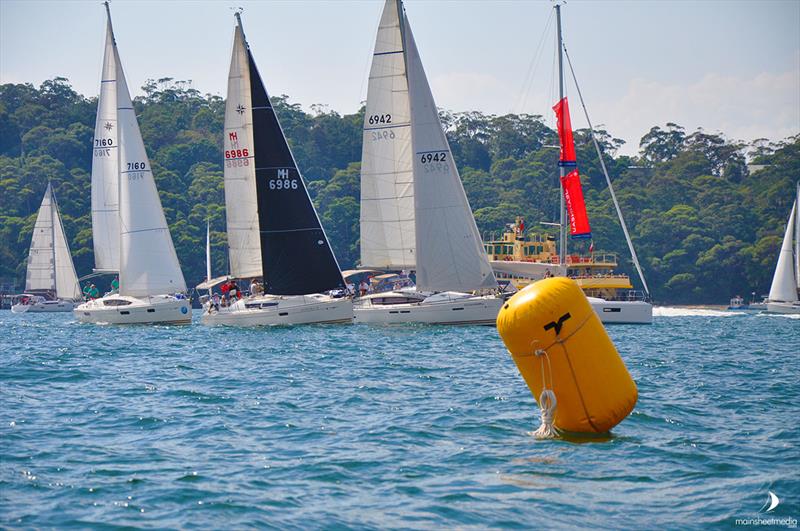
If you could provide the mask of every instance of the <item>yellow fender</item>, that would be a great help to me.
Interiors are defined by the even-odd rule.
[[[550,404],[548,389],[554,392],[556,400],[555,413],[552,420],[557,429],[577,433],[606,433],[625,418],[634,408],[638,395],[636,385],[601,322],[583,292],[573,280],[562,277],[554,277],[531,284],[510,298],[499,312],[497,326],[499,333],[533,395],[543,410]]]

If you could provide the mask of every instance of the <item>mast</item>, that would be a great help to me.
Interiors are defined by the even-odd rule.
[[[211,280],[211,259],[210,236],[210,221],[207,221],[206,247],[206,270],[207,276],[206,280]]]
[[[566,218],[564,194],[562,181],[565,176],[566,171],[565,167],[560,165],[559,168],[559,187],[560,191],[559,196],[560,207],[559,242],[559,264],[565,268],[567,239],[566,234]],[[555,6],[556,11],[557,29],[558,62],[559,76],[559,101],[563,100],[564,96],[564,84],[562,42],[561,15],[560,9],[561,5],[557,3]]]
[[[56,298],[58,298],[57,272],[56,251],[55,217],[55,206],[54,197],[52,191],[51,183],[48,180],[47,194],[49,195],[50,203],[51,237],[52,245],[52,260],[53,282],[53,288]]]

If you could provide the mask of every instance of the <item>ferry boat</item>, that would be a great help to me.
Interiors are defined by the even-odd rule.
[[[556,237],[524,231],[524,220],[518,216],[514,223],[507,226],[500,239],[489,239],[483,243],[492,267],[499,282],[512,284],[516,289],[520,289],[535,281],[552,276],[566,276],[574,280],[583,290],[603,323],[624,323],[647,324],[652,323],[652,306],[646,299],[644,292],[635,290],[628,275],[616,271],[618,264],[616,253],[592,252],[588,255],[569,253],[562,264],[556,246]]]

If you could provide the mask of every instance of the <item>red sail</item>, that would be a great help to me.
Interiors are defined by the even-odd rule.
[[[576,156],[567,98],[563,97],[553,108],[557,117],[557,128],[560,141],[560,153],[559,166],[576,166]]]
[[[591,231],[580,181],[579,172],[575,169],[561,178],[566,207],[569,218],[570,232],[572,238],[591,238]]]

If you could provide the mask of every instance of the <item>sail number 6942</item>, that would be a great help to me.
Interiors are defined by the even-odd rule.
[[[447,159],[447,152],[437,152],[435,153],[427,153],[421,154],[421,163],[425,164],[433,162],[445,162]]]

